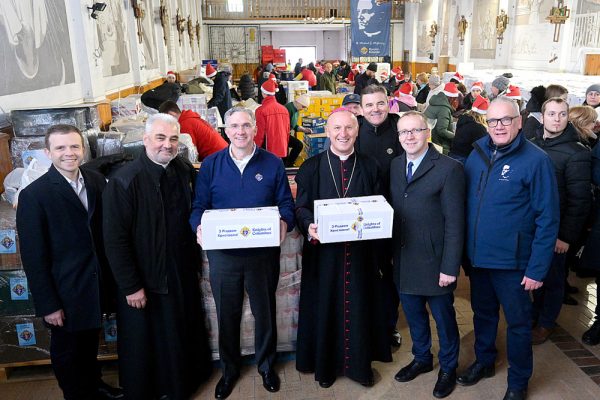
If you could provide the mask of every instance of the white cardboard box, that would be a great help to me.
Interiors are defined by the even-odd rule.
[[[263,207],[259,208],[248,208],[226,209],[206,210],[201,219],[203,250],[267,247],[275,247],[280,245],[280,215],[277,207]]]
[[[316,200],[314,204],[314,215],[315,221],[318,225],[318,231],[321,243],[329,243],[388,238],[392,237],[393,209],[383,196],[364,196],[351,198]]]

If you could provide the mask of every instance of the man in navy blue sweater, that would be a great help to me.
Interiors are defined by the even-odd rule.
[[[279,247],[223,250],[207,250],[210,267],[210,281],[216,305],[219,330],[219,350],[223,375],[215,388],[215,397],[222,399],[230,395],[240,374],[241,361],[240,348],[240,328],[244,288],[248,294],[255,319],[255,350],[258,370],[263,380],[263,385],[269,392],[278,392],[281,383],[274,369],[277,339],[275,305],[275,296],[279,275]],[[190,220],[191,227],[196,232],[198,243],[202,245],[201,219],[205,210],[218,209],[278,206],[281,217],[280,222],[281,242],[294,226],[294,204],[284,167],[280,158],[256,146],[253,140],[257,132],[255,119],[252,111],[235,107],[225,113],[226,134],[232,143],[229,147],[211,155],[204,160],[197,178],[193,208]]]

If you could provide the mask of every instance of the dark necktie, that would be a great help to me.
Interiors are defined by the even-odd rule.
[[[407,183],[410,183],[412,179],[413,175],[413,171],[412,170],[413,166],[413,162],[412,161],[408,163],[407,169],[407,173],[406,177],[407,179]]]

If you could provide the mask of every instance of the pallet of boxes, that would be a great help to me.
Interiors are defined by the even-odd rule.
[[[50,364],[50,331],[44,324],[43,319],[35,316],[35,310],[26,275],[23,269],[20,254],[19,235],[16,226],[16,209],[12,206],[18,202],[18,187],[0,187],[0,193],[5,189],[0,202],[0,382],[8,380],[11,370],[21,367]],[[43,109],[30,109],[12,110],[10,114],[14,135],[10,142],[10,151],[13,170],[10,174],[20,175],[21,185],[42,175],[50,167],[50,161],[44,154],[44,136],[47,129],[54,124],[68,124],[76,126],[83,132],[87,161],[95,152],[100,131],[99,104],[94,103]],[[101,358],[116,358],[116,326],[114,316],[105,318],[105,330],[101,336],[99,353]]]
[[[312,134],[305,134],[301,132],[297,132],[298,139],[302,140],[304,144],[304,149],[298,158],[296,165],[299,166],[308,158],[320,153],[325,150],[324,146],[326,139],[325,126],[328,118],[332,111],[342,106],[344,95],[336,94],[332,94],[327,91],[313,91],[309,93],[310,95],[310,106],[299,112],[299,117],[298,124],[312,130]]]

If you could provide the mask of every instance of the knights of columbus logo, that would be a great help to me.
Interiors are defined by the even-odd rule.
[[[240,231],[240,232],[243,237],[247,237],[249,235],[250,231],[250,229],[248,227],[244,226]]]

